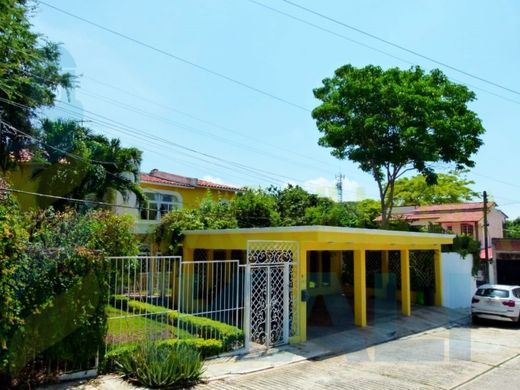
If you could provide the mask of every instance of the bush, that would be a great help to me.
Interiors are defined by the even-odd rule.
[[[6,234],[0,234],[0,306],[2,319],[0,323],[0,387],[19,383],[42,373],[53,375],[47,368],[59,362],[61,367],[74,369],[92,364],[99,351],[103,351],[106,329],[106,316],[104,308],[108,298],[108,265],[104,255],[135,254],[137,246],[130,238],[131,227],[126,217],[109,216],[103,211],[93,211],[83,214],[72,211],[56,212],[52,209],[27,213],[22,213],[14,201],[8,197],[0,200],[0,230]]]
[[[137,346],[132,353],[122,353],[116,362],[120,369],[128,378],[148,387],[164,387],[184,385],[192,385],[200,381],[203,371],[203,366],[199,352],[192,346],[181,343],[168,344],[153,342],[148,342]]]
[[[117,304],[127,306],[129,311],[136,312],[154,314],[161,313],[167,311],[167,316],[178,329],[180,336],[189,337],[195,336],[204,339],[217,339],[222,341],[222,349],[216,353],[233,349],[238,344],[243,342],[244,338],[244,334],[242,330],[234,326],[204,317],[187,314],[180,314],[175,310],[167,310],[166,308],[134,300],[130,300],[125,296],[114,295],[112,299],[118,299]]]
[[[190,338],[192,339],[169,339],[157,341],[156,344],[162,347],[171,348],[181,345],[185,345],[195,349],[199,352],[201,358],[205,358],[217,355],[224,348],[221,340],[211,339]],[[105,353],[104,358],[101,362],[98,369],[101,372],[106,373],[120,370],[120,367],[116,363],[129,356],[133,355],[139,346],[139,343],[128,343],[113,346]]]
[[[244,338],[244,332],[235,326],[230,325],[204,317],[187,314],[180,314],[176,311],[171,311],[167,315],[176,322],[177,327],[187,330],[190,333],[204,339],[214,338],[222,341],[223,347],[223,351],[228,351],[234,348],[238,344],[243,342]]]

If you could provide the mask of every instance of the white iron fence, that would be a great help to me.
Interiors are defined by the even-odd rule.
[[[152,339],[211,339],[220,340],[223,351],[243,346],[243,334],[241,330],[243,323],[243,269],[238,260],[184,261],[178,256],[137,256],[133,257],[111,257],[110,286],[110,297],[107,308],[108,320],[107,348],[117,345]]]

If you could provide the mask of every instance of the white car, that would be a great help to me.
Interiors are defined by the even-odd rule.
[[[479,286],[472,299],[471,309],[472,319],[482,318],[496,320],[520,322],[520,286],[499,285],[489,284]]]

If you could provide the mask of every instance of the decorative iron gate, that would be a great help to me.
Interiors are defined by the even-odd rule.
[[[297,269],[298,246],[296,242],[288,241],[249,241],[247,249],[247,262],[245,276],[245,333],[247,349],[251,342],[269,347],[288,343],[289,336],[297,334],[296,307],[294,297],[297,293],[297,282],[298,278]]]

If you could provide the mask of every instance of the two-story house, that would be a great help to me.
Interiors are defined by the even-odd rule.
[[[483,202],[471,202],[467,203],[446,204],[438,205],[395,207],[392,214],[392,218],[404,220],[413,226],[427,226],[430,224],[439,225],[445,230],[457,234],[468,234],[481,242],[481,248],[485,248],[484,233],[484,206]],[[492,238],[503,238],[503,225],[507,217],[502,211],[498,210],[495,202],[488,202],[487,220],[488,224],[488,248],[491,248]],[[490,249],[488,249],[488,257],[490,260],[493,256]],[[484,249],[481,252],[481,258],[485,258]]]
[[[136,206],[136,197],[132,193],[126,201],[118,194],[117,204],[124,207],[116,207],[117,214],[129,214],[134,216],[137,222],[136,229],[136,234],[145,234],[153,231],[154,227],[159,223],[161,216],[174,209],[187,208],[197,208],[202,200],[209,191],[215,200],[228,201],[232,199],[242,189],[232,186],[215,183],[200,179],[182,176],[153,169],[150,173],[141,173],[140,178],[140,185],[144,192],[149,202],[148,207],[140,209],[132,208]]]

